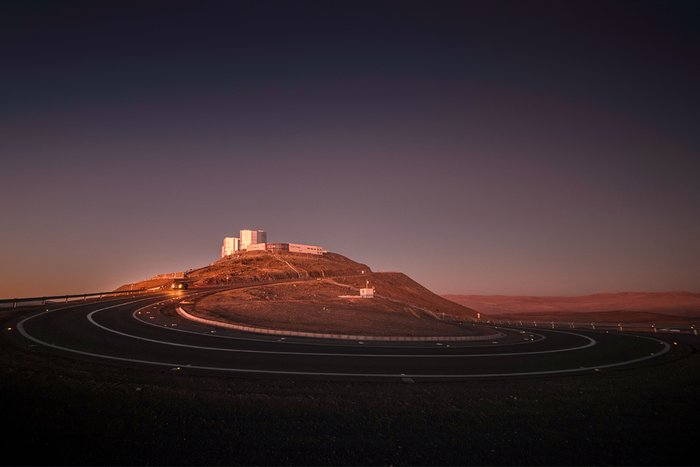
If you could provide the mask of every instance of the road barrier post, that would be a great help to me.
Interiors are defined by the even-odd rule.
[[[619,331],[623,331],[622,324],[623,323],[618,323],[618,327]]]
[[[652,324],[651,326],[653,330],[654,333],[657,333],[657,329],[655,325],[656,324]]]
[[[596,329],[595,326],[594,322],[591,322],[591,325],[592,329],[596,330],[594,329]]]
[[[537,327],[537,325],[536,321],[533,321],[534,328],[535,327]]]
[[[551,323],[551,328],[554,329],[555,327],[553,320]]]
[[[693,334],[697,336],[698,334],[698,332],[695,326],[693,325],[691,325],[691,329],[693,330]]]

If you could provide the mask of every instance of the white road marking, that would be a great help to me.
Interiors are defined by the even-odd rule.
[[[346,347],[350,344],[347,341],[341,344],[332,342],[311,342],[310,339],[302,341],[288,340],[285,342],[286,337],[278,338],[271,336],[267,339],[259,338],[221,335],[211,336],[211,333],[216,333],[216,330],[209,330],[208,333],[191,330],[170,328],[167,330],[198,335],[234,340],[258,342],[268,343],[275,342],[282,342],[295,345],[321,346],[328,347],[336,346],[341,347]],[[397,346],[391,345],[391,341],[375,341],[375,345],[369,345],[366,347],[389,348],[394,347],[404,349],[425,349],[427,345],[420,346],[403,344]],[[458,340],[450,346],[457,348],[468,348],[493,347],[492,344],[481,343],[483,341],[470,341],[468,345],[460,345]],[[538,340],[532,339],[526,339],[526,342],[509,342],[502,344],[508,346],[528,344],[542,341],[548,339],[544,335],[533,332],[529,333],[538,336]],[[158,324],[149,322],[142,319],[137,316],[139,309],[132,314],[133,318],[142,323],[160,328],[163,327]],[[522,332],[512,328],[494,327],[494,329],[507,329],[514,332]],[[152,315],[149,319],[155,319]]]
[[[194,365],[185,363],[167,362],[130,358],[84,351],[61,346],[43,341],[29,334],[24,327],[24,322],[59,309],[28,316],[17,324],[18,331],[27,339],[43,346],[67,352],[103,359],[148,365],[174,367],[185,367],[200,370],[239,373],[282,375],[381,378],[393,378],[404,377],[434,379],[457,379],[547,375],[598,371],[603,368],[613,368],[637,363],[651,359],[667,353],[671,348],[669,344],[659,339],[649,337],[635,336],[662,344],[661,350],[639,358],[608,364],[574,368],[525,372],[462,374],[438,374],[366,373],[324,372],[275,370],[270,370]],[[152,299],[152,297],[114,305],[97,310],[89,314],[90,320],[95,312],[101,311]],[[582,347],[589,347],[595,345],[596,341],[580,334],[561,331],[555,331],[561,333],[570,334],[583,337],[592,341]],[[496,356],[521,355],[505,353],[503,354],[490,354]],[[556,351],[542,351],[532,353],[551,353]],[[123,333],[106,328],[110,332]],[[171,345],[183,345],[171,343],[160,342]],[[475,357],[487,355],[470,355]],[[322,354],[312,353],[312,355],[324,355]],[[74,308],[78,306],[61,308]],[[99,327],[104,327],[94,322]],[[143,338],[135,337],[139,339],[148,340]],[[341,354],[329,354],[335,356]]]
[[[92,315],[104,310],[95,310],[87,315],[87,319],[94,325],[106,331],[126,337],[143,341],[165,345],[203,350],[227,352],[259,354],[288,355],[317,356],[357,357],[396,358],[460,358],[493,357],[511,356],[534,355],[565,352],[583,349],[596,345],[597,341],[587,336],[575,333],[560,331],[557,332],[573,335],[589,341],[585,344],[577,347],[549,350],[526,352],[494,353],[488,354],[383,354],[351,353],[315,352],[274,351],[245,349],[225,348],[193,345],[142,337],[116,330],[103,325],[96,322]]]

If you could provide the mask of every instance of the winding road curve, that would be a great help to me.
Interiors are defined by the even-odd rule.
[[[7,322],[7,331],[18,344],[70,357],[114,364],[210,374],[245,374],[372,379],[462,379],[587,373],[648,364],[669,351],[671,346],[663,340],[645,336],[584,330],[563,330],[499,327],[498,331],[507,336],[497,341],[433,342],[360,342],[254,335],[192,322],[176,314],[173,309],[180,302],[201,292],[191,290],[186,292],[157,294],[60,306],[22,314]]]

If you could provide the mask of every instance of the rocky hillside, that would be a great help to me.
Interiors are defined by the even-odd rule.
[[[296,253],[271,253],[263,251],[243,252],[220,259],[207,266],[188,271],[186,281],[192,287],[236,285],[282,280],[299,279],[306,279],[370,273],[370,268],[366,265],[353,261],[348,258],[331,252],[324,255],[315,255]],[[173,281],[169,279],[150,279],[123,285],[116,290],[123,290],[160,287],[167,287]]]
[[[367,265],[356,262],[339,254],[329,253],[322,255],[317,255],[298,253],[274,253],[257,251],[239,253],[216,261],[210,265],[190,272],[188,278],[193,286],[204,286],[238,284],[254,282],[296,279],[311,279],[329,277],[369,274],[371,270]]]
[[[333,289],[336,297],[335,288],[340,288],[350,295],[359,295],[359,288],[365,287],[369,281],[370,287],[374,287],[382,302],[381,307],[385,312],[388,305],[393,303],[397,310],[403,310],[408,306],[414,313],[426,313],[431,316],[467,320],[475,317],[475,312],[469,308],[446,299],[435,294],[401,273],[375,273],[368,266],[335,253],[316,255],[297,253],[275,253],[260,251],[238,253],[215,261],[208,266],[189,271],[186,280],[191,288],[219,286],[237,287],[243,285],[260,285],[274,282],[313,281],[315,290],[320,287]],[[266,298],[265,302],[289,300],[298,301],[307,299],[303,296],[295,296],[295,291],[307,290],[304,288],[281,288],[277,287],[275,291],[284,291],[283,296]],[[159,285],[152,281],[144,281],[122,286],[122,290],[132,288],[168,287],[171,281],[160,281]]]

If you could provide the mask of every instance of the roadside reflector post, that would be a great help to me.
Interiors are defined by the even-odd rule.
[[[623,331],[622,327],[622,323],[618,323],[618,327],[619,331]]]
[[[522,326],[523,326],[523,325],[522,321],[519,321],[519,325]]]
[[[13,307],[11,308],[16,309],[17,305],[17,299],[15,298],[13,302]]]
[[[574,329],[574,324],[572,321],[570,324],[570,328],[573,329]]]
[[[654,333],[657,333],[657,330],[655,324],[652,324],[651,326],[653,330]]]
[[[551,328],[554,329],[555,327],[553,320],[551,323]]]
[[[534,328],[535,327],[537,327],[537,325],[536,321],[533,321]]]
[[[592,329],[596,330],[594,329],[596,329],[595,326],[594,322],[591,322],[591,325]]]
[[[691,329],[693,330],[693,334],[697,336],[698,334],[698,332],[695,326],[693,325],[691,325]]]

